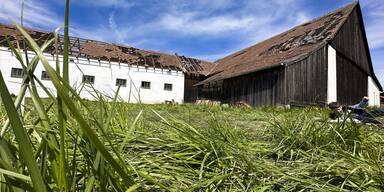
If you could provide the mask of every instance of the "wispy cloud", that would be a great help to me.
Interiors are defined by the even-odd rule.
[[[204,60],[213,62],[217,60],[218,58],[222,58],[238,50],[239,49],[232,49],[234,50],[229,50],[221,53],[213,54],[209,54],[195,55],[191,55],[191,57],[198,58]]]
[[[109,27],[113,32],[116,36],[116,40],[119,42],[124,42],[124,36],[120,31],[115,21],[115,11],[114,11],[110,13],[108,21],[109,25]]]
[[[31,28],[35,28],[43,30],[52,31],[57,28],[63,26],[63,19],[55,12],[51,9],[53,8],[49,5],[43,2],[36,0],[25,0],[24,3],[23,20],[24,26]],[[0,7],[0,22],[6,23],[15,22],[20,24],[21,11],[22,5],[22,0],[1,0]],[[71,35],[79,37],[94,39],[99,40],[111,40],[106,38],[105,39],[107,33],[109,29],[103,27],[99,28],[92,26],[95,28],[90,28],[79,25],[74,22],[70,22],[70,29]]]
[[[243,46],[250,45],[262,40],[297,24],[308,20],[311,16],[302,7],[302,0],[290,0],[286,1],[280,0],[263,1],[263,4],[258,1],[246,1],[224,0],[213,1],[199,0],[194,1],[184,0],[165,0],[160,3],[156,3],[136,4],[137,8],[145,6],[145,10],[150,10],[151,19],[139,24],[127,19],[118,19],[117,21],[115,16],[124,17],[119,15],[124,11],[117,12],[113,11],[109,17],[109,28],[117,42],[126,42],[130,43],[138,42],[142,45],[150,46],[153,42],[147,40],[158,37],[157,41],[167,41],[168,39],[163,37],[182,38],[186,38],[197,37],[201,39],[215,39],[219,38],[226,39],[230,39],[237,38],[237,41]],[[211,53],[215,55],[222,55],[218,53]]]
[[[217,3],[216,1],[190,1],[190,3],[179,4],[175,3],[167,13],[162,15],[159,21],[161,27],[168,30],[182,34],[193,35],[213,35],[222,34],[227,32],[238,33],[250,33],[255,32],[263,28],[266,29],[276,25],[275,21],[279,21],[279,25],[291,25],[307,19],[307,14],[302,11],[298,11],[300,6],[300,0],[292,0],[286,1],[276,0],[266,1],[262,3],[255,1],[238,1],[222,0]],[[273,7],[274,11],[269,11]],[[207,2],[216,2],[214,3],[205,3]]]
[[[383,29],[384,23],[384,6],[383,2],[375,0],[366,0],[364,1],[360,1],[363,9],[363,13],[365,20],[364,19],[366,29],[369,46],[371,50],[372,59],[376,75],[382,85],[384,85],[384,33]]]
[[[84,6],[89,6],[106,7],[113,7],[126,8],[130,7],[134,5],[133,1],[127,0],[83,0],[79,1],[74,1],[74,3]]]
[[[376,50],[372,50],[371,53],[374,69],[374,71],[379,80],[382,86],[383,85],[384,87],[384,67],[383,63],[384,59],[384,49],[374,49]]]
[[[372,49],[384,48],[384,30],[382,29],[384,25],[384,5],[382,1],[372,0],[368,0],[364,1],[361,1],[362,5],[362,6],[366,11],[362,13],[364,14],[365,18],[369,19],[365,21],[366,23],[366,27],[367,35],[370,47]]]
[[[237,18],[233,16],[229,15],[209,17],[203,18],[199,18],[198,14],[192,13],[184,13],[175,15],[169,14],[165,14],[159,22],[159,26],[163,28],[161,29],[177,32],[181,34],[194,35],[215,35],[220,34],[224,32],[228,32],[242,29],[243,30],[247,30],[255,21],[254,17],[249,17]]]
[[[296,23],[296,20],[302,21],[306,19],[306,13],[302,12],[294,12],[292,8],[297,7],[302,0],[289,0],[289,2],[281,0],[275,0],[267,1],[261,4],[257,1],[245,1],[223,0],[212,1],[200,0],[193,1],[185,0],[165,0],[161,3],[153,1],[134,2],[126,0],[86,0],[81,2],[82,5],[93,6],[114,7],[110,13],[107,21],[99,21],[85,25],[77,25],[73,21],[71,26],[73,35],[121,43],[130,43],[147,44],[152,42],[147,39],[152,39],[157,36],[163,36],[169,34],[173,36],[193,36],[200,37],[205,39],[223,37],[236,37],[242,40],[244,45],[250,44],[260,40],[288,27]],[[61,19],[52,11],[48,5],[36,0],[27,0],[25,11],[25,23],[31,27],[56,27],[62,25]],[[0,7],[0,20],[8,20],[6,19],[19,20],[21,0],[4,0]],[[141,23],[133,22],[129,19],[122,19],[116,20],[116,16],[130,18],[124,13],[133,6],[144,7],[149,10],[153,9],[150,16],[153,18]],[[273,6],[276,10],[272,12],[267,10]],[[275,22],[284,19],[285,22],[280,22],[277,26]],[[74,1],[75,5],[80,3],[78,1]]]
[[[378,69],[376,70],[375,71],[376,77],[377,77],[381,85],[384,86],[384,69]]]
[[[39,1],[31,0],[26,0],[24,4],[24,8],[23,19],[26,26],[31,27],[57,27],[61,25],[61,22],[55,13],[51,11],[49,7]],[[0,20],[7,22],[12,21],[16,22],[20,22],[22,2],[21,0],[1,0],[0,7]]]

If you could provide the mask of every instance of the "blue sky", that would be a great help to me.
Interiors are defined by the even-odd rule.
[[[75,36],[128,45],[140,48],[171,53],[177,53],[206,60],[213,61],[233,52],[254,44],[264,39],[272,36],[352,2],[351,0],[72,0],[70,17],[71,35]],[[384,29],[384,0],[360,0],[375,72],[384,86]],[[25,0],[25,26],[52,31],[63,24],[64,0]],[[19,21],[21,0],[0,0],[0,22],[8,23],[12,20]]]

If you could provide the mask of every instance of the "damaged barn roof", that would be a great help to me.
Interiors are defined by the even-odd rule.
[[[127,46],[108,43],[92,40],[73,37],[70,37],[70,48],[69,52],[72,57],[80,57],[99,60],[112,61],[126,63],[148,67],[154,67],[169,70],[179,70],[191,74],[196,74],[207,75],[215,64],[210,62],[183,56],[167,54],[154,51],[145,50]],[[16,41],[20,41],[23,39],[19,31],[13,26],[0,24],[0,46],[8,47],[7,37],[12,43],[16,43]],[[54,33],[41,31],[32,29],[27,29],[28,32],[40,46],[46,41],[54,37]],[[59,34],[59,40],[60,44],[58,49],[61,54],[63,53],[63,36]],[[45,50],[45,51],[54,55],[55,49],[53,44]]]
[[[212,70],[208,79],[197,84],[204,84],[229,78],[239,76],[245,74],[270,68],[280,66],[284,63],[302,58],[321,47],[335,36],[338,31],[357,4],[356,2],[323,16],[293,28],[278,35],[247,48],[234,53],[216,61],[217,65]]]

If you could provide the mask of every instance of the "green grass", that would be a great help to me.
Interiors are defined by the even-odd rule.
[[[254,109],[213,107],[190,105],[151,105],[129,104],[101,100],[93,102],[86,101],[81,109],[81,116],[87,121],[105,147],[122,168],[128,172],[133,181],[127,184],[109,162],[105,160],[74,118],[68,116],[65,147],[69,191],[83,191],[89,189],[96,191],[124,191],[131,187],[136,190],[213,191],[297,191],[303,190],[324,191],[354,190],[359,191],[382,191],[384,186],[383,157],[384,144],[383,131],[375,127],[348,123],[328,124],[326,110],[315,108],[287,109],[269,108],[258,108]],[[33,104],[28,102],[23,121],[25,129],[30,133],[34,130],[37,134],[42,136],[50,132],[58,137],[57,122],[52,121],[49,130],[35,123],[40,119]],[[43,163],[41,157],[43,150],[35,158],[41,169],[45,168],[44,180],[51,190],[59,188],[51,172],[55,168],[49,161],[49,157]],[[14,157],[17,158],[19,146],[14,142],[16,136],[10,131],[6,136],[7,145]],[[31,133],[30,138],[36,151],[40,143]],[[16,173],[28,176],[28,172],[24,169]],[[51,118],[55,119],[56,113],[48,113]],[[4,124],[5,113],[1,112],[1,118]],[[45,100],[45,107],[49,106],[50,100]],[[12,186],[12,182],[5,182],[6,186]],[[32,182],[24,180],[24,186]],[[23,180],[8,176],[16,181]],[[99,124],[103,124],[101,132]]]

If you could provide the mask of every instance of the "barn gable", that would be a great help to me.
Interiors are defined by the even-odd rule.
[[[243,101],[255,106],[266,105],[324,105],[333,101],[338,101],[344,104],[352,104],[358,102],[363,96],[370,95],[377,95],[381,87],[374,73],[365,32],[359,3],[355,2],[309,22],[305,23],[278,35],[216,61],[217,65],[212,70],[208,79],[197,84],[200,88],[202,98],[216,99],[231,103]]]
[[[216,61],[217,64],[210,73],[211,77],[199,84],[204,84],[209,82],[221,80],[228,78],[246,74],[265,69],[276,67],[284,63],[290,63],[301,59],[316,51],[323,46],[334,37],[348,17],[352,10],[356,7],[357,3],[353,3],[340,9],[334,11],[324,16],[320,17],[291,29],[278,35],[247,48],[234,53]]]
[[[367,82],[371,79],[381,92],[382,88],[374,72],[369,49],[363,20],[360,6],[358,3],[355,8],[351,13],[345,23],[340,29],[336,35],[329,44],[336,50],[337,66],[337,83],[338,101],[345,104],[354,103],[360,100],[362,96],[366,96],[369,95],[369,87]],[[352,84],[355,86],[350,86]]]
[[[343,57],[356,62],[352,63],[361,70],[370,75],[372,74],[371,67],[369,50],[367,46],[365,37],[364,28],[362,28],[363,23],[360,20],[360,12],[358,6],[353,10],[348,18],[337,33],[335,37],[331,40],[330,44],[339,54],[343,54]]]

